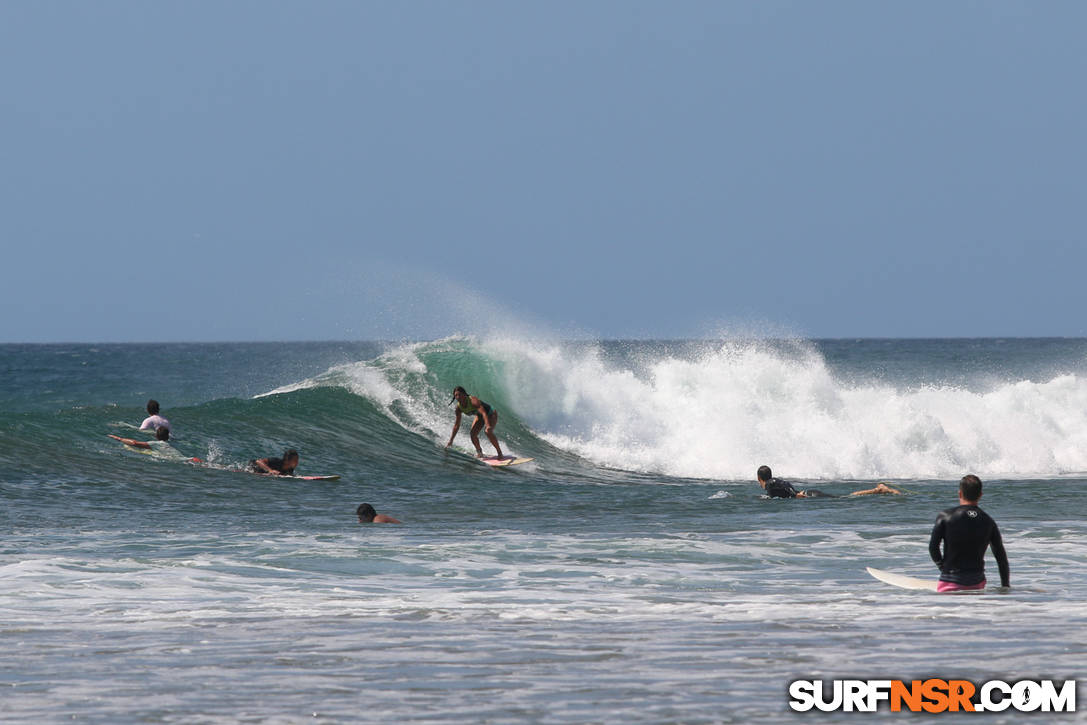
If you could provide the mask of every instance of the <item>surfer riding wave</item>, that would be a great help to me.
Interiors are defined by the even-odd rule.
[[[462,413],[476,416],[470,431],[470,436],[478,458],[482,458],[483,454],[479,438],[479,432],[483,430],[495,449],[499,459],[504,458],[499,442],[493,431],[498,419],[498,411],[477,397],[468,395],[465,388],[458,386],[453,390],[453,397],[449,403],[456,402],[455,421],[452,433],[446,448],[452,446],[461,424]]]

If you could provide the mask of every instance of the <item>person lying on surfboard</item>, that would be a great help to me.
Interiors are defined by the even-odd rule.
[[[358,506],[356,511],[359,523],[383,523],[400,524],[402,522],[390,516],[377,513],[373,506],[367,503],[363,503]]]
[[[827,494],[815,489],[798,490],[790,482],[780,479],[774,478],[770,466],[762,465],[757,471],[757,478],[759,485],[765,490],[767,498],[798,498],[835,497],[831,494]],[[851,492],[848,496],[854,496],[878,494],[900,494],[901,491],[880,482],[875,488]]]
[[[948,509],[939,514],[930,536],[929,550],[931,558],[941,572],[937,586],[937,592],[967,591],[984,589],[986,585],[984,566],[984,553],[990,548],[998,565],[1002,588],[1010,587],[1010,573],[1007,555],[996,522],[977,506],[982,494],[982,482],[976,475],[968,474],[959,481],[959,506]]]
[[[282,475],[293,476],[296,468],[299,462],[299,453],[294,449],[289,449],[284,452],[283,457],[270,457],[251,460],[249,464],[249,470],[254,473],[276,475]]]
[[[447,448],[452,445],[460,427],[462,414],[474,415],[474,421],[470,432],[470,436],[478,458],[484,458],[479,438],[479,433],[482,428],[497,452],[498,459],[504,458],[500,445],[494,431],[498,418],[498,412],[485,402],[474,396],[469,396],[463,386],[457,386],[454,390],[450,404],[457,402],[455,423]]]

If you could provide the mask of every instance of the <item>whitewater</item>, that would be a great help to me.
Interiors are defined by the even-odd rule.
[[[371,360],[339,366],[313,378],[276,389],[273,394],[317,386],[339,386],[367,400],[405,428],[439,443],[448,427],[448,391],[461,377],[484,389],[545,442],[601,466],[679,477],[748,480],[755,461],[781,461],[793,475],[814,480],[949,477],[965,467],[985,475],[1063,474],[1087,471],[1087,380],[1082,359],[1071,360],[1068,370],[1041,380],[1015,378],[1010,370],[1001,379],[989,370],[964,383],[963,372],[947,364],[917,370],[913,378],[886,379],[852,370],[835,371],[815,345],[805,341],[753,341],[674,344],[538,344],[519,340],[454,338],[433,342],[399,346]],[[989,359],[981,355],[969,365],[974,369]]]
[[[787,687],[795,679],[1082,679],[1087,676],[1087,576],[1087,339],[880,340],[729,339],[656,341],[568,341],[508,335],[383,342],[0,346],[0,722],[322,723],[365,722],[715,723],[794,722]],[[955,504],[957,480],[970,471],[986,481],[982,506],[999,524],[1010,559],[1012,590],[955,597],[895,589],[868,576],[866,566],[935,579],[926,544],[936,513]],[[498,408],[502,448],[535,461],[498,471],[472,460],[466,424],[448,451],[456,384]],[[152,396],[172,423],[175,449],[208,465],[133,453],[107,435],[133,436]],[[891,480],[903,495],[789,500],[763,500],[753,476],[761,463],[788,479],[839,495]],[[301,474],[339,474],[337,482],[285,481],[239,472],[248,459],[298,449]],[[353,512],[364,501],[403,525],[359,525]],[[1016,723],[1022,715],[986,714],[986,723]],[[855,721],[855,713],[827,713],[826,722]],[[1083,722],[1081,713],[1046,716],[1050,721]],[[948,714],[940,722],[973,722],[977,716]]]

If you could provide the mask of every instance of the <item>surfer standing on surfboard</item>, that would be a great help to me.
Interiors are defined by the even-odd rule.
[[[994,520],[977,506],[982,494],[982,481],[975,475],[969,474],[961,479],[959,487],[959,506],[945,510],[939,514],[931,534],[929,548],[931,558],[941,571],[937,588],[938,592],[979,590],[985,588],[984,553],[990,547],[998,565],[1002,587],[1009,588],[1010,574],[1008,561],[999,530]]]
[[[452,433],[446,447],[451,447],[460,427],[462,414],[474,415],[474,421],[470,432],[470,436],[478,458],[484,458],[479,438],[480,429],[484,431],[497,452],[499,460],[504,457],[494,430],[498,417],[498,412],[485,402],[474,396],[470,396],[462,386],[457,386],[454,390],[450,403],[456,402],[457,406],[455,410],[456,417]]]

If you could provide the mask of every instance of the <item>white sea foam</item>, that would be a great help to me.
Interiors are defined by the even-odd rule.
[[[679,476],[747,480],[759,463],[773,464],[782,474],[807,478],[954,477],[968,470],[984,475],[1049,475],[1087,470],[1087,380],[1068,373],[1042,383],[1023,380],[1002,383],[983,393],[952,386],[900,387],[838,380],[815,350],[799,348],[782,351],[755,343],[725,343],[689,359],[666,356],[646,361],[637,370],[608,363],[596,348],[574,354],[557,347],[540,349],[506,342],[494,346],[494,354],[506,360],[505,392],[519,416],[550,443],[604,465]]]
[[[785,349],[753,342],[725,342],[684,357],[668,353],[618,364],[599,346],[574,346],[509,339],[477,341],[455,338],[445,341],[401,346],[373,360],[334,368],[321,377],[279,390],[337,383],[370,400],[407,428],[441,443],[449,428],[449,410],[426,361],[464,354],[466,346],[494,369],[494,389],[519,419],[550,444],[604,466],[676,476],[748,481],[759,464],[769,464],[781,475],[810,479],[955,477],[968,470],[984,476],[1053,475],[1087,471],[1087,379],[1067,373],[1045,381],[1015,380],[989,385],[983,390],[947,385],[857,382],[840,380],[814,348],[798,343]]]

